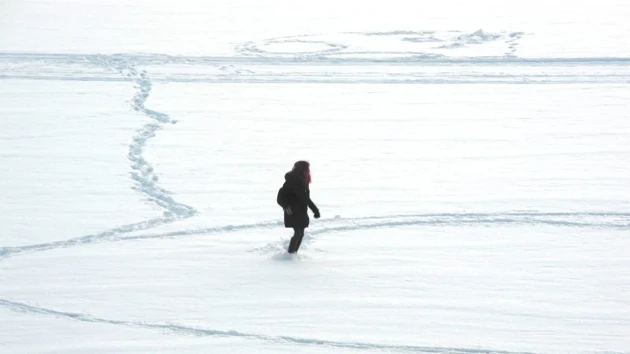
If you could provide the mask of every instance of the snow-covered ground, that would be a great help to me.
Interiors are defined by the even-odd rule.
[[[459,353],[630,353],[630,68],[630,5],[620,0],[558,2],[442,1],[309,2],[235,0],[209,3],[198,1],[6,1],[0,7],[0,353],[369,353],[374,352]],[[282,211],[274,201],[285,174],[298,158],[312,161],[312,196],[323,216],[312,222],[298,256],[285,253],[291,231],[282,227]]]

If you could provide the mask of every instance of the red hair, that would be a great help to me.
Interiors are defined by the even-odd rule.
[[[310,171],[310,163],[307,161],[300,160],[302,161],[297,161],[294,165],[293,170],[297,172],[301,172],[303,179],[304,177],[304,181],[307,185],[311,183],[312,179]]]

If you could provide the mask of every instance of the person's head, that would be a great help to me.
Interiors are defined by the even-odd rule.
[[[306,184],[310,184],[311,182],[310,163],[307,161],[302,160],[295,162],[295,163],[293,167],[293,171],[303,178]]]

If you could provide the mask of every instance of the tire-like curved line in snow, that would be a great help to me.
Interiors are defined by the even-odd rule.
[[[174,332],[187,335],[229,337],[236,337],[246,339],[252,339],[267,342],[322,346],[333,348],[344,348],[364,350],[390,351],[420,353],[484,354],[532,354],[532,353],[482,349],[437,347],[405,345],[393,345],[357,342],[348,342],[324,340],[291,336],[274,336],[246,333],[230,330],[223,330],[209,329],[176,324],[160,323],[153,323],[142,321],[133,321],[106,319],[83,313],[64,312],[30,305],[23,303],[0,299],[0,306],[16,311],[65,318],[83,322],[106,324]]]
[[[335,232],[411,226],[479,226],[518,225],[545,226],[580,228],[597,228],[619,230],[630,230],[630,213],[622,212],[506,212],[502,213],[445,213],[405,214],[385,216],[370,216],[364,217],[323,219],[305,235],[304,244],[311,244],[318,235]],[[146,230],[162,225],[166,222],[162,217],[139,223],[126,225],[99,233],[61,241],[23,246],[0,248],[0,259],[15,254],[26,252],[37,252],[104,242],[116,242],[130,240],[144,240],[209,235],[247,230],[270,229],[283,226],[282,221],[265,221],[247,224],[228,225],[141,235],[123,236],[130,232]],[[280,247],[278,241],[264,246],[253,248],[250,252],[262,252],[275,251]],[[288,239],[283,242],[288,243]]]

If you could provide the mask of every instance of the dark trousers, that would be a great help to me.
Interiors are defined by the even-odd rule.
[[[302,240],[304,236],[304,228],[294,228],[294,234],[290,241],[290,242],[288,250],[289,253],[296,253],[298,250],[301,244]]]

